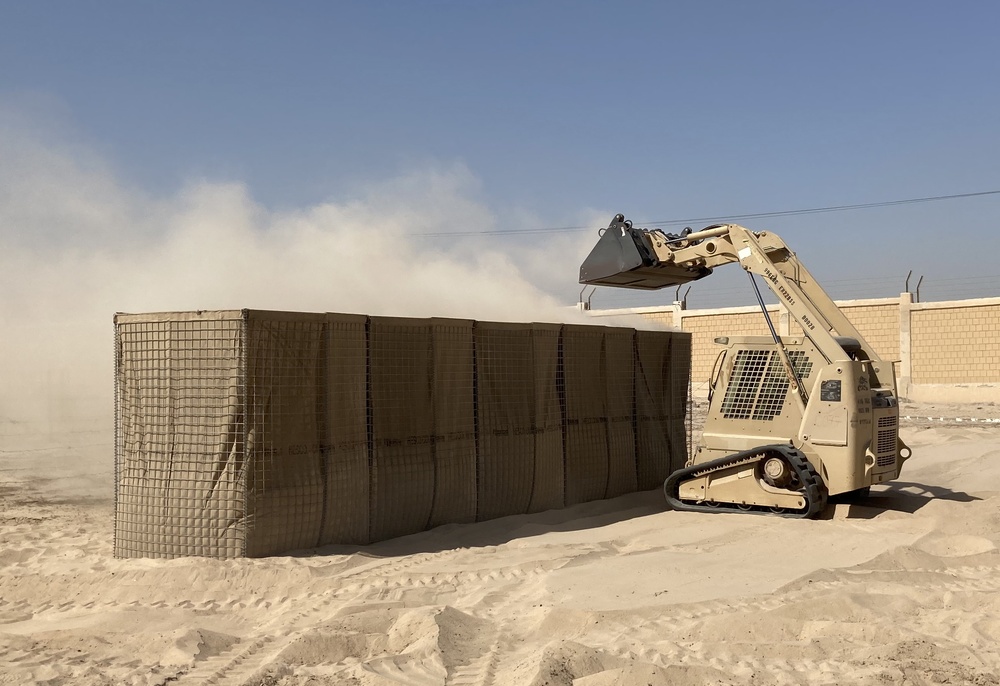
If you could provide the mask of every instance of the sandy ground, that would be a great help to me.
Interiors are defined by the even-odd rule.
[[[22,426],[0,426],[5,437],[0,450],[0,684],[575,684],[582,686],[669,684],[995,684],[1000,682],[1000,427],[1000,406],[904,406],[904,438],[915,450],[901,481],[875,489],[864,503],[832,505],[819,521],[794,521],[750,515],[667,512],[658,492],[648,492],[552,512],[440,529],[360,549],[330,548],[262,560],[115,560],[112,555],[111,460],[107,432],[91,427],[55,437]]]

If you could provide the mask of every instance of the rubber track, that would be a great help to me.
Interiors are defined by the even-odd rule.
[[[664,496],[673,510],[713,513],[730,512],[756,514],[806,519],[815,517],[825,509],[827,502],[827,490],[820,476],[802,452],[790,446],[778,444],[763,446],[707,462],[689,466],[676,471],[669,476],[664,483]],[[785,459],[798,478],[800,485],[798,492],[806,499],[806,506],[799,511],[786,508],[775,509],[758,506],[739,506],[734,503],[715,503],[684,501],[678,498],[679,484],[690,477],[743,463],[756,462],[771,453],[778,453]]]

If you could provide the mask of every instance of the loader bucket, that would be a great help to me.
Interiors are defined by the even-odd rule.
[[[618,215],[604,232],[580,268],[580,283],[585,284],[650,290],[679,285],[707,276],[712,271],[706,268],[692,269],[661,263],[648,245],[641,229],[635,229],[624,222],[622,215]]]
[[[631,230],[624,225],[614,221],[602,235],[580,268],[580,283],[600,285],[624,285],[620,282],[622,274],[643,266],[644,262],[632,237]],[[632,279],[625,277],[625,283]]]

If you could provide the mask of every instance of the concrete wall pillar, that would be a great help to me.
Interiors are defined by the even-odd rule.
[[[911,316],[913,301],[912,293],[907,292],[900,294],[899,302],[899,343],[900,361],[898,385],[898,392],[901,397],[908,398],[911,392],[912,380],[911,333]]]
[[[683,314],[685,310],[685,303],[676,300],[672,305],[673,326],[678,330],[683,330]]]

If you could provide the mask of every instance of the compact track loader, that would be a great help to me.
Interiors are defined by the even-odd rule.
[[[881,359],[780,238],[770,232],[754,232],[735,224],[717,225],[677,235],[637,228],[617,214],[581,267],[580,283],[647,290],[675,286],[708,276],[716,266],[738,262],[749,274],[771,336],[723,336],[714,340],[721,348],[710,378],[709,407],[701,443],[685,467],[672,473],[664,483],[665,498],[674,509],[706,512],[743,511],[802,518],[814,517],[824,510],[830,495],[867,492],[871,485],[894,479],[911,452],[898,436],[899,414],[893,363]],[[778,336],[753,275],[761,277],[800,328],[803,335]]]

